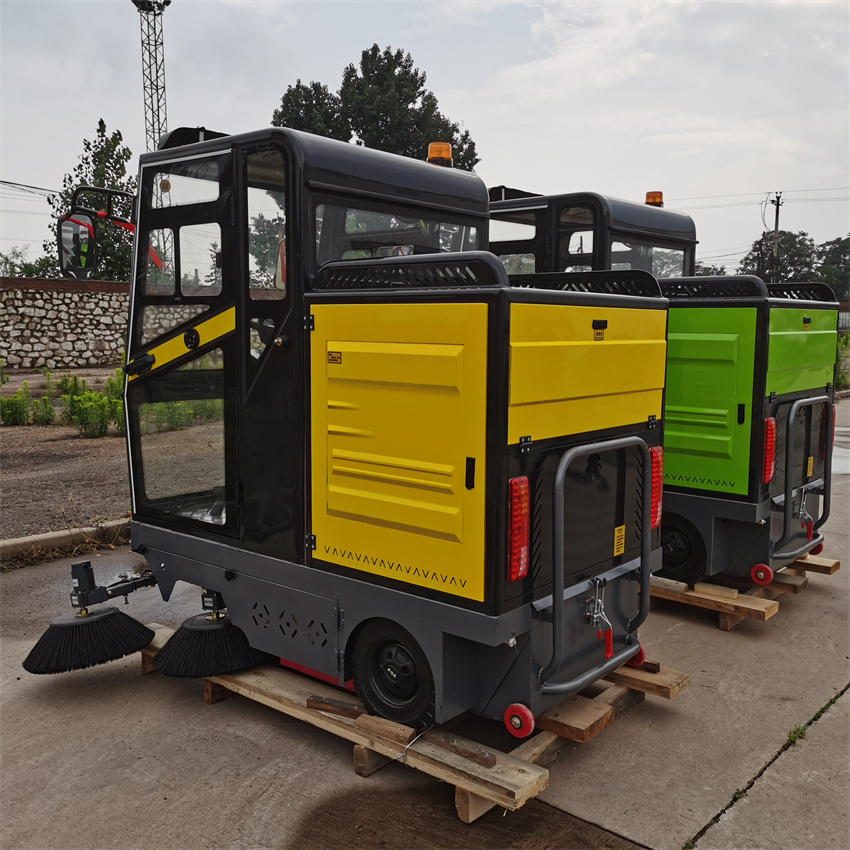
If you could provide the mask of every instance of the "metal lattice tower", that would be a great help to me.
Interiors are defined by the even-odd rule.
[[[156,150],[161,136],[167,132],[165,74],[162,17],[166,7],[170,5],[171,0],[131,0],[140,12],[143,77],[143,85],[145,110],[146,148],[148,152]]]

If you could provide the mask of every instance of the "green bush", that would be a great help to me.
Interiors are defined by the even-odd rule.
[[[32,404],[32,422],[36,425],[50,425],[54,424],[55,418],[55,410],[51,399],[47,396],[43,396],[41,400]]]
[[[60,377],[58,383],[58,392],[62,395],[67,395],[70,397],[82,396],[87,390],[86,381],[73,374],[67,373]]]
[[[94,438],[106,436],[112,413],[112,406],[110,400],[97,391],[87,391],[81,395],[70,397],[68,407],[71,420],[83,437]]]
[[[26,393],[23,388],[17,391],[12,397],[0,398],[0,422],[4,426],[21,426],[29,424],[30,408],[30,400],[28,387]]]
[[[5,371],[5,361],[0,357],[0,386],[1,386],[8,382],[9,379]]]
[[[123,372],[121,368],[116,368],[114,374],[108,378],[105,383],[103,393],[112,400],[121,400],[123,395],[124,377]]]
[[[126,435],[126,430],[123,403],[121,399],[111,399],[111,419],[115,424],[119,435],[124,436]]]

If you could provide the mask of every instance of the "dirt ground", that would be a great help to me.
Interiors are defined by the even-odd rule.
[[[104,438],[88,439],[80,437],[75,426],[53,426],[0,427],[0,539],[8,539],[73,527],[85,527],[101,521],[126,516],[130,507],[130,497],[125,442],[110,426],[110,434]],[[10,380],[0,390],[3,396],[12,395],[27,379],[33,399],[40,398],[44,392],[45,378],[40,372],[30,373],[8,372]],[[78,377],[86,380],[89,388],[101,390],[114,369],[75,370]],[[63,373],[57,372],[52,375],[55,382]]]

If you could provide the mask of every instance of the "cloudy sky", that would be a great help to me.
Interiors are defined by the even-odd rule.
[[[641,201],[648,189],[663,189],[667,206],[688,212],[696,220],[700,261],[726,265],[730,273],[767,224],[772,230],[774,207],[765,201],[782,191],[780,228],[808,232],[818,243],[850,233],[850,3],[846,0],[713,2],[446,0],[264,0],[174,0],[164,15],[168,127],[199,126],[234,133],[265,127],[286,88],[300,78],[338,88],[343,68],[374,43],[409,51],[444,113],[470,131],[482,160],[476,171],[488,185],[504,184],[540,192],[592,191]],[[129,0],[0,0],[2,90],[0,94],[0,180],[49,189],[59,188],[103,117],[109,130],[119,129],[135,155],[145,148],[139,14]],[[48,207],[42,196],[0,185],[0,252],[28,244],[34,257],[48,233]]]

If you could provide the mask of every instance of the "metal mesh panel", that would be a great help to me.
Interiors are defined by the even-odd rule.
[[[726,298],[763,297],[768,294],[766,285],[759,279],[753,276],[738,276],[718,277],[704,276],[706,277],[674,278],[663,279],[659,281],[662,293],[666,297],[672,299],[699,298]]]
[[[821,283],[803,283],[787,282],[787,283],[768,284],[768,290],[770,297],[792,300],[835,302],[836,298],[832,290],[828,285]]]
[[[509,279],[513,288],[529,288],[559,291],[649,297],[663,297],[656,278],[647,272],[636,270],[630,270],[626,272],[616,271],[597,271],[589,273],[545,273],[513,275]]]
[[[313,288],[317,290],[381,289],[416,288],[441,288],[499,286],[507,285],[507,276],[497,258],[485,252],[467,252],[443,256],[439,255],[328,263],[321,267],[316,276]]]

